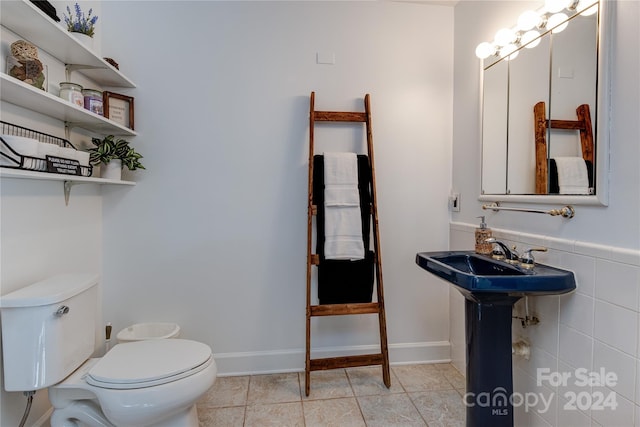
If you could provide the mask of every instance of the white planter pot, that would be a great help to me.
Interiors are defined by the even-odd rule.
[[[93,51],[94,45],[94,39],[91,37],[83,33],[75,32],[71,32],[71,35],[74,37],[82,44],[87,48],[92,51]]]
[[[122,164],[121,160],[117,159],[113,159],[109,163],[101,165],[101,177],[105,179],[116,180],[121,180]]]

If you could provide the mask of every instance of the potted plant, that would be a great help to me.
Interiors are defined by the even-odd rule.
[[[95,25],[98,19],[98,16],[91,16],[93,11],[90,8],[86,17],[77,2],[74,7],[75,15],[70,9],[68,5],[66,8],[68,15],[64,13],[64,21],[67,27],[67,30],[86,46],[92,49],[93,45],[93,38],[95,29]]]
[[[90,154],[90,163],[95,166],[101,165],[101,174],[103,178],[112,179],[120,179],[122,169],[126,166],[129,170],[133,171],[137,169],[146,169],[139,160],[144,157],[129,146],[129,142],[123,139],[117,139],[112,135],[108,135],[104,139],[92,138],[92,142],[95,147],[88,150]]]

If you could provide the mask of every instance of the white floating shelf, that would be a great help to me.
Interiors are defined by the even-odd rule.
[[[12,178],[38,180],[57,181],[62,182],[65,202],[65,206],[69,204],[71,189],[75,184],[88,184],[92,183],[96,184],[123,185],[133,186],[137,183],[131,181],[115,180],[91,177],[87,177],[72,175],[58,174],[24,170],[5,168],[0,168],[0,178]]]
[[[67,71],[76,70],[102,86],[129,88],[135,88],[135,84],[114,67],[94,52],[86,47],[68,32],[65,26],[57,23],[28,0],[14,0],[8,1],[0,0],[0,25],[4,27],[48,53],[66,65]],[[44,91],[24,83],[0,71],[0,99],[5,102],[40,113],[64,122],[66,127],[78,127],[92,132],[120,136],[137,136],[135,131]],[[136,182],[33,171],[7,168],[0,168],[0,179],[22,179],[58,181],[63,183],[65,200],[68,204],[71,187],[77,184],[92,183],[103,185],[117,185],[134,186]]]
[[[79,42],[61,25],[54,21],[30,2],[25,0],[17,1],[0,1],[0,24],[52,55],[67,65],[78,65],[83,66],[81,72],[88,77],[105,86],[136,88],[135,84],[118,70]]]
[[[24,83],[6,74],[0,73],[0,98],[4,101],[32,110],[68,123],[71,126],[78,127],[107,134],[112,134],[120,136],[136,136],[136,132],[112,121],[51,94]]]
[[[72,175],[59,174],[33,171],[7,168],[0,168],[0,178],[7,178],[28,179],[37,180],[60,181],[69,181],[79,183],[90,183],[116,185],[126,185],[133,186],[137,184],[132,181],[106,179],[95,177],[87,177]]]

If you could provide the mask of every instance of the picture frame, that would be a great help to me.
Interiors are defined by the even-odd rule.
[[[134,98],[129,96],[108,91],[103,91],[103,113],[104,117],[130,129],[134,131]]]

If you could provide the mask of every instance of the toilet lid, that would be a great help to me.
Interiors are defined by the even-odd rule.
[[[180,339],[159,339],[124,343],[115,346],[91,368],[86,378],[87,383],[100,387],[107,388],[126,389],[148,387],[166,383],[188,376],[207,367],[213,361],[210,347],[205,344],[195,341]]]

